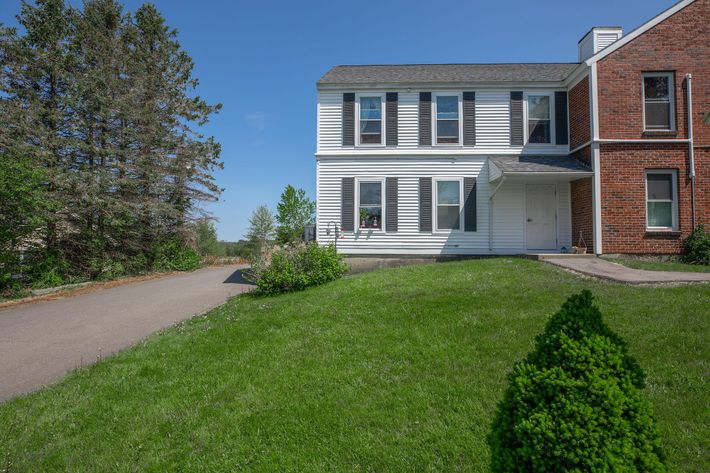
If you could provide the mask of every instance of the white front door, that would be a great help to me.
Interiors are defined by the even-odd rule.
[[[552,184],[528,184],[526,187],[526,241],[527,249],[532,250],[552,250],[557,249],[557,237],[556,210],[557,206],[556,191],[556,185]]]

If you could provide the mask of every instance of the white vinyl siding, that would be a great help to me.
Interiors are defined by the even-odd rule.
[[[398,177],[398,232],[370,231],[366,229],[356,232],[348,232],[336,243],[340,252],[348,254],[492,254],[499,253],[508,254],[525,252],[525,227],[524,214],[525,204],[524,183],[505,182],[494,198],[493,241],[493,251],[489,250],[489,240],[488,197],[492,191],[488,176],[487,158],[474,156],[456,157],[379,157],[346,157],[320,158],[317,164],[317,184],[318,242],[324,244],[333,242],[333,234],[327,236],[326,229],[340,223],[341,213],[341,186],[343,177],[353,177],[357,180],[383,179],[389,177]],[[419,177],[427,177],[444,179],[465,176],[476,177],[477,209],[477,232],[456,231],[419,232]],[[558,183],[558,229],[560,246],[570,247],[569,183]]]
[[[510,148],[510,91],[502,92],[477,92],[475,105],[476,115],[476,146],[483,148],[489,148],[493,149]]]
[[[492,154],[566,154],[569,150],[568,145],[554,145],[554,117],[551,124],[553,140],[551,144],[537,144],[530,146],[510,146],[510,90],[474,90],[475,94],[475,116],[476,146],[460,146],[462,138],[460,133],[460,144],[444,144],[431,146],[419,147],[419,90],[413,91],[392,89],[391,92],[398,92],[398,145],[384,149],[382,145],[362,145],[345,149],[342,146],[342,92],[318,92],[317,156],[345,155],[350,156],[393,156],[412,151],[433,156],[444,154],[452,154],[464,156],[477,155],[483,157]],[[432,141],[436,140],[434,130],[436,126],[435,105],[432,105]],[[435,100],[437,94],[461,94],[462,90],[434,91],[432,99]],[[361,90],[352,90],[358,97],[381,94],[381,91],[373,93]],[[551,97],[551,113],[554,113],[554,93]],[[359,121],[356,113],[355,120],[356,133],[359,126]],[[459,122],[463,123],[463,116],[459,112]],[[532,89],[525,92],[532,94],[538,93]],[[555,90],[546,90],[542,93],[550,94]]]
[[[318,93],[318,115],[317,120],[318,150],[336,150],[342,148],[342,114],[343,98],[342,93]]]
[[[404,149],[418,148],[418,123],[419,93],[400,93],[398,99],[398,147]]]

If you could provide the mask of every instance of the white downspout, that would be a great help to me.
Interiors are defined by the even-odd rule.
[[[489,197],[488,204],[488,215],[489,251],[493,251],[493,199],[496,194],[506,179],[506,176],[503,174],[500,181],[493,191]]]
[[[689,167],[689,176],[691,183],[691,203],[692,215],[691,219],[692,223],[692,228],[691,230],[695,228],[696,217],[695,198],[695,177],[694,154],[693,130],[692,95],[692,74],[688,73],[685,75],[687,86],[687,99],[688,131],[687,135],[688,139]]]
[[[590,72],[590,102],[592,142],[591,149],[591,162],[594,173],[593,180],[593,241],[593,252],[598,255],[602,254],[601,190],[600,141],[599,124],[599,107],[597,71],[597,63],[595,62],[591,65]]]

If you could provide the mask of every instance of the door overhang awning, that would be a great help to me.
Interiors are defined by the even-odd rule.
[[[489,182],[495,182],[504,178],[508,180],[541,181],[547,180],[562,181],[573,181],[593,175],[593,170],[571,156],[491,156],[489,160]]]

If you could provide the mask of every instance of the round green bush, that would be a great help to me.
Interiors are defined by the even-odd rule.
[[[640,367],[628,353],[626,343],[603,322],[600,311],[593,303],[592,294],[586,290],[579,294],[571,296],[548,322],[543,333],[536,338],[535,347],[525,360],[517,364],[509,377],[509,385],[499,406],[488,439],[492,455],[491,466],[492,472],[665,472],[662,454],[649,403],[642,394],[644,376]]]
[[[684,241],[682,256],[682,260],[685,262],[695,264],[710,265],[710,232],[705,229],[704,225],[698,225]]]
[[[259,294],[275,294],[302,290],[310,287],[319,285],[342,277],[347,268],[343,261],[342,255],[338,254],[334,245],[320,246],[315,243],[275,250],[268,265],[263,266],[257,261],[252,262],[252,270],[249,278],[256,283]]]
[[[199,268],[200,264],[200,258],[195,250],[183,243],[175,239],[171,239],[155,246],[153,250],[153,266],[156,271],[191,271]]]

